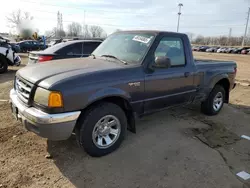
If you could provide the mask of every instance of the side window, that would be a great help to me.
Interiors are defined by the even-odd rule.
[[[168,57],[171,61],[171,67],[180,66],[184,66],[185,64],[185,56],[183,43],[181,39],[176,37],[163,37],[160,42],[158,46],[155,51],[155,57],[160,56],[164,56]]]
[[[81,43],[83,44],[83,54],[91,54],[100,44],[100,42],[85,42]]]
[[[71,44],[62,48],[63,49],[58,50],[58,53],[61,55],[81,55],[82,53],[82,47],[81,43],[73,43],[75,44]]]

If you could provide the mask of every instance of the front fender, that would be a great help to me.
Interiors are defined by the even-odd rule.
[[[105,98],[112,97],[119,97],[124,99],[129,102],[131,101],[131,97],[130,94],[123,90],[119,88],[118,88],[108,87],[110,88],[106,88],[99,90],[88,97],[87,102],[85,105],[85,107],[97,101],[101,100]]]

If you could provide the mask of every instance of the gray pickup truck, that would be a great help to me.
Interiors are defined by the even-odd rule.
[[[135,119],[144,115],[171,107],[196,102],[201,102],[201,109],[205,114],[214,115],[220,111],[224,104],[229,102],[229,93],[235,86],[235,79],[237,67],[235,62],[209,61],[194,60],[189,40],[185,34],[159,31],[122,31],[110,35],[93,53],[90,57],[86,58],[58,60],[23,68],[16,73],[14,87],[10,92],[11,106],[14,116],[21,120],[26,129],[51,140],[66,140],[75,132],[77,143],[91,156],[103,156],[117,149],[125,138],[126,130],[136,132]]]

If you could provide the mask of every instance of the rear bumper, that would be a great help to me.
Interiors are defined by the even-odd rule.
[[[47,138],[50,140],[64,140],[68,139],[71,135],[74,128],[77,120],[81,112],[80,111],[70,112],[55,114],[48,114],[37,109],[33,107],[29,107],[25,106],[22,102],[20,102],[14,89],[13,88],[10,92],[10,100],[12,108],[17,108],[17,119],[21,120],[22,124],[24,125],[26,129],[33,132],[42,137]]]

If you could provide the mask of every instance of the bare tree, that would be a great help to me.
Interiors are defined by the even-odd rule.
[[[66,35],[65,31],[63,30],[59,30],[59,32],[55,26],[52,30],[45,31],[45,36],[49,37],[47,38],[54,37],[65,37]]]
[[[194,40],[193,43],[196,44],[200,44],[204,43],[204,37],[202,35],[198,35]]]
[[[77,23],[78,22],[74,22],[68,25],[68,35],[71,36],[75,37],[81,34],[82,28],[81,24]]]
[[[15,11],[12,12],[12,14],[11,12],[9,16],[6,16],[6,18],[10,25],[9,26],[13,28],[16,28],[17,29],[22,22],[22,21],[27,20],[32,20],[33,18],[30,14],[29,12],[23,12],[19,9]]]
[[[91,26],[90,26],[89,30],[91,34],[92,37],[94,38],[103,37],[107,37],[103,35],[107,35],[106,34],[103,29],[103,28],[99,26],[93,26],[95,25]]]
[[[56,32],[58,37],[65,37],[66,35],[65,31],[63,30],[57,30],[57,32]]]
[[[83,28],[83,37],[86,38],[91,38],[91,35],[89,31],[88,25],[84,25]]]
[[[192,42],[194,37],[194,33],[189,32],[187,33],[186,33],[190,41]]]

